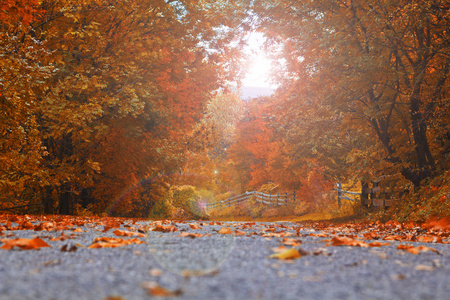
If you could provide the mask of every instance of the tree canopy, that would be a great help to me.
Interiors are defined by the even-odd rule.
[[[205,190],[221,193],[240,192],[272,183],[285,190],[305,190],[311,181],[318,186],[329,186],[330,182],[368,182],[378,177],[392,178],[392,184],[403,190],[419,192],[421,205],[448,201],[450,154],[449,75],[450,63],[450,7],[446,1],[340,0],[273,1],[133,0],[79,0],[7,1],[0,3],[0,154],[0,209],[7,210],[21,209],[43,213],[80,214],[84,212],[147,217],[156,206],[162,211],[170,205],[183,206],[179,197],[208,197]],[[266,39],[265,50],[269,52],[278,68],[273,77],[279,87],[272,96],[243,101],[232,92],[245,71],[243,64],[245,34],[251,30],[263,32]]]

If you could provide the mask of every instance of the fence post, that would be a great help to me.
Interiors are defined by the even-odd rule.
[[[269,202],[271,206],[272,204],[271,195],[271,191],[269,191]]]
[[[293,196],[293,202],[297,201],[296,200],[296,192],[294,189]]]
[[[380,181],[376,181],[379,179],[375,179],[377,180],[372,181],[372,188],[370,192],[370,198],[373,206],[379,206],[379,201],[378,201],[380,193],[379,195],[379,191],[380,191],[379,185]]]
[[[275,196],[277,197],[276,200],[276,205],[278,208],[279,200],[279,193]]]
[[[360,197],[361,199],[361,205],[367,208],[368,208],[370,203],[369,202],[368,184],[369,183],[361,181],[361,193]]]
[[[341,203],[342,189],[342,185],[341,183],[337,183],[337,191],[338,197],[337,195],[338,200],[338,204],[339,208],[341,207]]]

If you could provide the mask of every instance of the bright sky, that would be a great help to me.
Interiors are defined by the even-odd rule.
[[[249,68],[246,75],[245,79],[243,81],[243,86],[248,87],[263,87],[272,88],[275,86],[269,83],[269,79],[271,71],[271,61],[264,52],[263,47],[264,38],[263,33],[253,32],[249,34],[248,41],[249,46],[246,50],[247,54],[249,54]]]

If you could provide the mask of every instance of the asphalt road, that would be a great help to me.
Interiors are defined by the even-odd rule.
[[[149,299],[165,295],[173,299],[446,299],[450,299],[450,244],[389,241],[389,245],[380,247],[330,246],[330,238],[342,234],[353,235],[352,231],[339,232],[314,230],[305,224],[287,223],[224,223],[211,225],[199,222],[173,224],[178,231],[172,232],[151,231],[155,224],[149,222],[125,223],[118,229],[136,232],[137,227],[145,235],[138,237],[119,237],[125,240],[134,238],[147,243],[126,245],[121,247],[92,249],[88,248],[96,237],[117,237],[112,229],[102,233],[103,227],[86,224],[63,230],[66,236],[74,235],[70,239],[51,241],[52,237],[60,237],[62,231],[6,230],[0,239],[32,238],[39,237],[51,246],[37,250],[0,249],[0,299]],[[281,260],[270,257],[286,237],[302,244],[295,246],[304,256],[293,260]],[[417,255],[396,248],[399,244],[431,247],[437,251],[421,252]],[[242,235],[217,233],[223,227],[229,227],[234,233],[237,228]],[[196,237],[179,237],[180,233],[197,233],[205,236]],[[188,224],[198,224],[201,229],[192,229]]]

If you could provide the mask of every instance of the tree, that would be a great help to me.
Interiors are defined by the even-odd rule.
[[[15,111],[6,109],[0,126],[7,142],[2,144],[2,152],[6,154],[2,191],[11,191],[15,185],[15,195],[29,189],[43,205],[45,213],[72,214],[79,198],[96,196],[94,189],[103,190],[107,184],[123,183],[123,178],[134,178],[139,182],[141,176],[156,177],[180,168],[184,162],[185,148],[181,142],[184,136],[200,118],[204,103],[235,71],[225,58],[234,59],[229,42],[233,39],[243,17],[243,13],[229,14],[235,5],[227,2],[146,0],[140,1],[49,0],[28,2],[12,21],[3,21],[1,35],[5,37],[16,36],[11,40],[2,38],[4,54],[13,49],[17,55],[1,62],[9,67],[1,75],[1,95],[2,107],[16,107]],[[10,15],[20,7],[19,2],[7,1],[0,7]],[[121,139],[133,143],[128,149]],[[86,201],[103,203],[104,198]],[[141,161],[148,158],[151,163],[147,165]],[[116,145],[119,149],[111,150],[109,145]],[[22,73],[19,81],[13,81]],[[7,196],[13,202],[15,197]],[[114,164],[106,166],[111,160]],[[6,194],[2,192],[2,201]]]
[[[1,206],[7,210],[17,206],[21,207],[29,204],[34,205],[40,203],[39,191],[49,180],[48,173],[40,167],[47,152],[42,142],[42,136],[39,131],[38,121],[36,116],[39,104],[38,96],[43,90],[42,83],[50,77],[54,68],[43,61],[48,55],[44,46],[37,40],[26,33],[30,30],[30,24],[40,17],[41,11],[37,1],[3,1],[0,5],[0,157],[0,182]]]
[[[280,185],[282,189],[292,190],[299,186],[299,174],[303,170],[296,170],[292,162],[289,158],[285,150],[285,139],[277,133],[277,127],[273,125],[273,120],[276,116],[274,107],[277,103],[276,100],[268,98],[256,98],[247,104],[244,112],[244,116],[238,124],[236,139],[229,152],[229,159],[234,163],[239,176],[237,179],[242,185],[242,191],[253,189],[259,189],[262,185],[272,182]]]
[[[287,60],[286,79],[297,82],[288,94],[293,107],[284,113],[284,124],[295,133],[297,120],[301,117],[306,101],[318,102],[321,109],[309,112],[318,116],[325,110],[334,115],[339,127],[337,136],[351,134],[363,139],[349,149],[348,155],[342,154],[348,161],[353,159],[354,149],[367,155],[366,162],[377,157],[377,162],[370,167],[372,173],[391,174],[399,172],[417,188],[427,179],[439,173],[438,166],[448,165],[448,154],[444,154],[444,146],[448,141],[448,87],[448,75],[450,62],[448,6],[445,1],[369,1],[365,0],[339,1],[324,0],[300,2],[282,1],[274,5],[270,2],[263,1],[256,3],[254,8],[259,17],[256,27],[268,33],[272,41],[279,40],[285,44],[281,55]],[[327,142],[322,138],[325,134],[331,137],[336,136],[336,129],[327,127],[328,132],[318,131],[314,136],[318,141]],[[335,138],[331,138],[327,147],[337,144]],[[317,149],[320,144],[310,145],[310,150]]]

